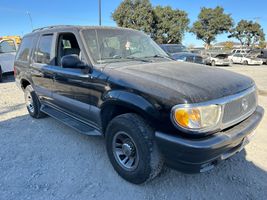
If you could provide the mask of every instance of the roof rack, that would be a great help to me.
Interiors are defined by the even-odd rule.
[[[72,25],[54,25],[52,26],[48,26],[40,28],[35,29],[31,32],[35,32],[43,30],[56,28],[65,27],[69,27]]]

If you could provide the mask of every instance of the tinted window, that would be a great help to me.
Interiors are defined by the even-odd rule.
[[[35,59],[37,63],[49,64],[50,62],[51,57],[51,53],[52,43],[53,35],[44,35],[42,36],[41,36],[37,49],[35,53],[36,59]]]
[[[33,38],[31,37],[25,37],[27,38],[23,38],[22,42],[19,49],[17,53],[16,59],[22,61],[29,61],[29,57],[31,46],[32,48]]]
[[[0,53],[5,53],[14,52],[16,51],[16,47],[14,41],[12,40],[4,40],[6,41],[2,41],[0,44]]]

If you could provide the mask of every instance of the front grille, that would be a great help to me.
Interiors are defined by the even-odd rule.
[[[257,106],[257,95],[255,90],[254,90],[249,93],[225,104],[224,107],[224,113],[222,121],[224,128],[226,128],[230,126],[240,122],[251,115],[255,110]]]

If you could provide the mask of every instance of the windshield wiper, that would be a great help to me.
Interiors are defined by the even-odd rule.
[[[157,54],[156,54],[152,56],[148,56],[145,58],[162,58],[174,60],[174,59],[168,56],[161,55]]]
[[[129,59],[137,61],[148,62],[152,62],[149,60],[145,59],[131,56],[127,56],[126,59]]]

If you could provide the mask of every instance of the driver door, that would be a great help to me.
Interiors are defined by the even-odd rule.
[[[53,72],[53,88],[52,97],[54,106],[55,106],[68,113],[84,119],[87,120],[89,115],[90,107],[90,103],[89,99],[90,95],[90,91],[88,86],[89,74],[85,70],[73,68],[63,68],[61,64],[61,60],[63,56],[74,54],[79,56],[82,61],[83,53],[81,49],[75,33],[71,32],[65,33],[59,33],[57,37],[56,48],[55,65],[51,69]]]

